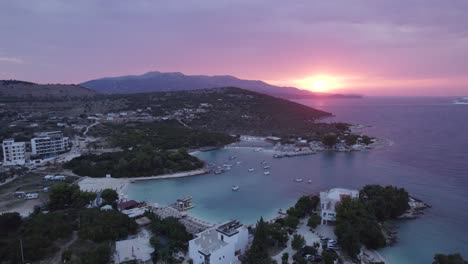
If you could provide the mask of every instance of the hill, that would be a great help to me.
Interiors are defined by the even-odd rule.
[[[164,73],[155,71],[157,72],[149,72],[142,75],[134,75],[118,77],[111,77],[98,79],[85,82],[80,84],[99,93],[112,94],[122,94],[141,93],[165,91],[173,91],[192,90],[225,87],[237,87],[257,92],[285,98],[301,98],[328,97],[332,98],[337,97],[360,97],[357,96],[320,93],[316,93],[292,87],[282,87],[271,85],[262,81],[256,80],[245,80],[230,76],[225,75],[221,76],[187,75],[177,72]]]
[[[292,136],[311,136],[335,131],[335,127],[326,123],[319,123],[319,119],[330,116],[332,114],[312,108],[287,100],[243,89],[231,87],[185,91],[118,95],[109,95],[114,100],[124,100],[126,107],[120,111],[128,111],[148,108],[147,113],[162,120],[180,120],[186,125],[192,128],[229,134],[233,134],[267,136],[274,135],[285,137]]]
[[[21,81],[15,80],[0,80],[0,97],[26,97],[31,98],[62,97],[85,97],[94,96],[96,92],[84,87],[78,85],[58,84],[38,84],[30,82]]]

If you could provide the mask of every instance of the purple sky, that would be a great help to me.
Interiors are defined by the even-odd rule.
[[[372,95],[468,95],[468,0],[294,0],[238,0],[234,1],[216,0],[203,1],[97,0],[93,1],[33,0],[0,0],[0,79],[18,79],[46,83],[77,83],[100,77],[139,74],[149,71],[178,71],[188,74],[222,75],[227,74],[247,79],[258,79],[281,85],[292,85],[309,88],[311,81],[325,76],[334,92],[354,92]]]

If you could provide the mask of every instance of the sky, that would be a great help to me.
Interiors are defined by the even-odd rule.
[[[275,85],[291,86],[318,91],[353,93],[368,95],[451,96],[468,95],[468,1],[464,0],[264,0],[184,0],[112,0],[85,0],[73,1],[51,0],[0,0],[0,79],[16,79],[44,83],[78,83],[102,77],[141,74],[149,71],[182,72],[186,74],[231,75],[245,79],[262,80]]]

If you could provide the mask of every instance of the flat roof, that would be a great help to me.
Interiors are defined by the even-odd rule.
[[[198,237],[194,239],[194,243],[199,246],[200,250],[198,251],[202,254],[207,256],[211,254],[213,252],[229,244],[223,241],[218,238],[218,232],[213,228],[198,234]]]

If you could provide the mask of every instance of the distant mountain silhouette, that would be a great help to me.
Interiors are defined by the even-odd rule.
[[[38,84],[30,82],[21,81],[17,80],[0,80],[0,97],[67,97],[85,97],[94,96],[96,92],[87,88],[78,85],[70,84]]]
[[[173,72],[165,73],[157,72],[149,72],[142,75],[134,75],[118,77],[110,77],[93,80],[82,83],[80,85],[93,90],[99,93],[112,94],[122,94],[141,93],[167,91],[195,90],[199,89],[225,87],[236,87],[284,98],[332,97],[358,97],[360,96],[319,93],[316,93],[292,87],[282,87],[271,85],[262,81],[256,80],[245,80],[226,75],[220,76],[186,75],[179,72]]]

